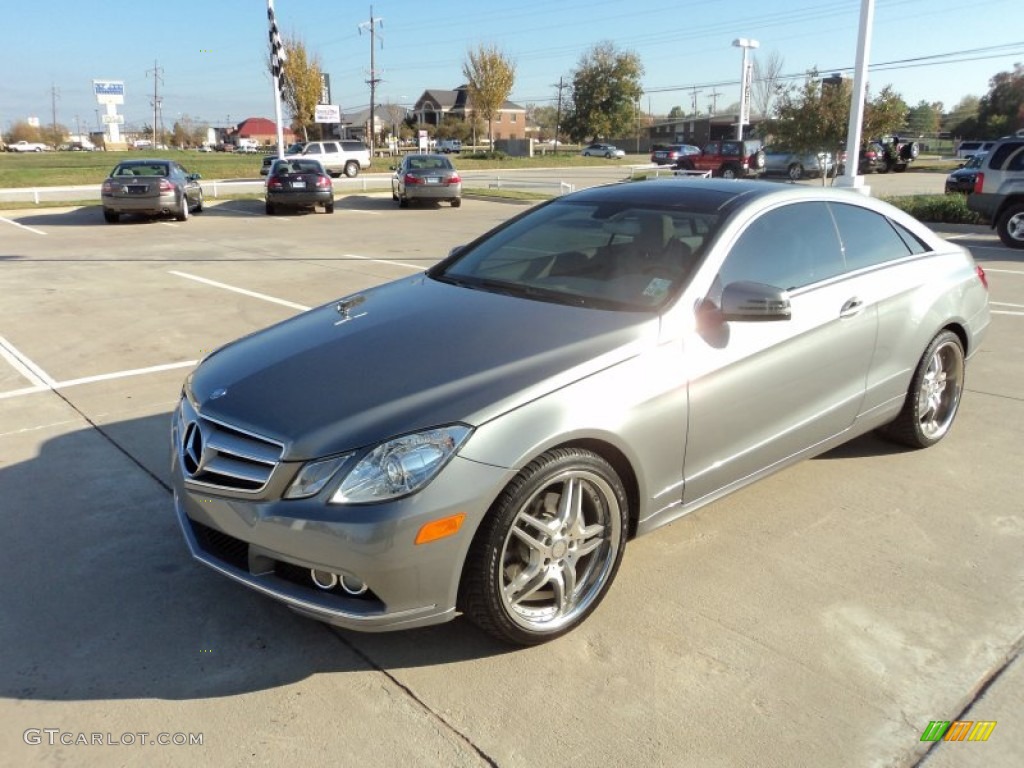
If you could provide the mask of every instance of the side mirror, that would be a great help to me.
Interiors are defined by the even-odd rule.
[[[188,177],[190,181],[197,181],[201,179],[201,174],[197,173],[193,173],[188,176]]]
[[[722,319],[728,321],[774,321],[791,319],[791,307],[787,291],[773,286],[755,282],[739,281],[727,285],[723,289],[719,313]]]
[[[460,244],[455,246],[451,248],[448,254],[448,257],[452,257],[461,251],[465,246]]]

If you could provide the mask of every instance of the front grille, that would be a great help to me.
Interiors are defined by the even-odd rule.
[[[229,535],[190,519],[189,521],[199,546],[204,552],[241,570],[248,571],[248,544]]]
[[[230,490],[256,493],[265,488],[284,451],[281,444],[200,415],[183,398],[175,431],[178,454],[185,477],[193,482]]]

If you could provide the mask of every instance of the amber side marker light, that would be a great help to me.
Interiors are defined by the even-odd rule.
[[[459,530],[465,518],[465,513],[460,513],[424,524],[420,529],[415,539],[415,544],[418,545],[435,541],[456,534]]]

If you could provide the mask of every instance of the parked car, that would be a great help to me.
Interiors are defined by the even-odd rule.
[[[898,172],[904,172],[910,163],[914,161],[919,155],[919,144],[913,140],[908,142],[901,140],[899,136],[888,136],[872,141],[869,145],[878,157],[871,169],[879,173]],[[868,172],[865,168],[863,172]]]
[[[961,163],[957,170],[950,173],[945,179],[945,190],[946,194],[958,193],[963,194],[973,193],[980,166],[988,153],[982,152],[970,156],[966,163]]]
[[[967,199],[968,208],[980,214],[988,220],[995,229],[1002,242],[1009,248],[1024,249],[1024,137],[1019,131],[1017,135],[1005,137],[996,142],[991,151],[983,160],[977,172],[974,189]]]
[[[625,151],[612,145],[599,143],[593,143],[583,148],[581,152],[581,156],[596,156],[608,158],[621,158],[625,156]]]
[[[117,164],[101,186],[101,200],[104,218],[109,223],[116,223],[123,214],[163,215],[173,214],[178,221],[186,221],[192,212],[202,212],[204,204],[199,174],[189,172],[178,163],[163,159],[131,159]]]
[[[762,172],[766,175],[786,175],[792,180],[798,180],[806,176],[819,177],[823,175],[833,175],[836,168],[831,153],[805,152],[799,153],[783,147],[767,147],[763,149],[765,164]]]
[[[332,176],[339,176],[343,173],[348,177],[356,177],[361,170],[369,169],[371,162],[368,149],[361,141],[353,140],[329,141],[310,142],[306,144],[302,151],[302,155],[319,160]]]
[[[966,140],[959,143],[956,150],[956,157],[959,159],[968,159],[978,154],[990,152],[996,141],[982,141]]]
[[[530,208],[421,273],[350,295],[233,342],[206,357],[186,379],[171,424],[173,502],[189,549],[201,563],[310,617],[360,631],[408,628],[448,621],[460,612],[502,641],[530,645],[565,634],[593,613],[614,580],[628,542],[789,465],[876,429],[912,447],[929,447],[948,435],[958,411],[968,359],[976,353],[990,319],[984,274],[966,251],[885,202],[846,191],[741,181],[670,179],[589,188]],[[686,581],[686,560],[672,581]]]
[[[391,181],[392,197],[403,208],[413,201],[449,201],[452,207],[461,206],[462,185],[460,176],[448,158],[439,154],[408,154],[396,168]]]
[[[265,186],[265,211],[267,215],[272,215],[284,209],[313,209],[317,206],[322,206],[326,214],[334,213],[334,196],[333,183],[326,170],[318,160],[297,156],[281,159],[275,158],[270,168]]]
[[[212,147],[208,144],[204,144],[197,147],[197,151],[203,153],[209,153],[214,151]]]
[[[297,155],[301,155],[307,143],[305,142],[298,142],[292,144],[285,149],[284,157],[289,157]],[[277,154],[270,154],[263,158],[259,175],[264,176],[268,175],[270,168],[274,161],[278,158]]]
[[[702,149],[700,153],[683,157],[678,160],[675,167],[680,170],[710,172],[715,176],[729,179],[759,176],[764,170],[765,158],[761,142],[757,140],[720,140],[707,143]]]
[[[686,156],[700,153],[700,148],[692,145],[682,144],[675,144],[662,147],[657,147],[652,151],[651,158],[651,162],[660,165],[675,165],[679,159]]]
[[[453,153],[457,154],[461,153],[462,148],[462,144],[461,140],[455,139],[442,139],[437,142],[436,147],[437,152],[446,154]]]

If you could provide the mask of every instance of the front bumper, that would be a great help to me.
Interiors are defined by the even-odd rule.
[[[428,486],[412,496],[386,503],[361,505],[330,505],[326,503],[341,477],[312,499],[282,500],[279,491],[266,493],[274,498],[206,488],[185,478],[177,445],[172,452],[172,480],[176,514],[192,556],[222,574],[283,603],[296,612],[336,626],[363,631],[385,631],[437,624],[454,618],[462,567],[473,536],[490,504],[514,473],[508,470],[455,457]],[[417,532],[425,523],[462,512],[467,516],[457,535],[416,546]],[[311,569],[346,577],[347,583],[364,584],[367,591],[355,596],[340,584],[325,590],[312,582]],[[282,464],[282,476],[292,476],[297,467]]]

